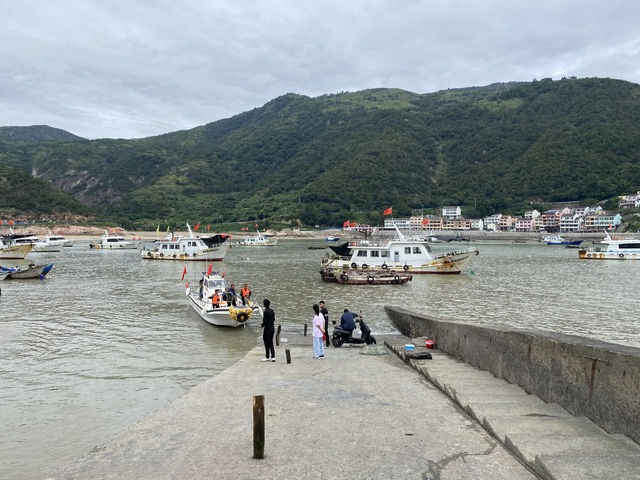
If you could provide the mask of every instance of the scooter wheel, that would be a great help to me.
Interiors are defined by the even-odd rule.
[[[377,344],[376,339],[372,336],[370,336],[368,341],[367,344]]]
[[[339,348],[341,347],[343,343],[343,339],[339,337],[333,337],[332,340],[332,344],[335,348]]]

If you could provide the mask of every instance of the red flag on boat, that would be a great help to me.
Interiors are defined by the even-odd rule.
[[[207,275],[210,275],[212,272],[212,263],[210,263],[207,271]]]
[[[181,277],[181,281],[185,279],[184,278],[187,272],[186,266],[185,266]]]
[[[392,214],[392,207],[388,207],[390,208],[385,209],[383,213],[383,215],[388,215]]]
[[[207,231],[210,231],[210,224],[208,224],[207,227]]]
[[[197,230],[200,226],[199,221],[194,228],[194,230]]]
[[[429,219],[425,219],[422,221],[422,225],[426,225],[429,224]]]
[[[346,220],[343,224],[343,228],[344,227],[350,226],[350,223],[348,219],[347,222]]]

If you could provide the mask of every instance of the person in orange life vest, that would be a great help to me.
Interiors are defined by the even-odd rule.
[[[212,302],[213,308],[219,308],[220,306],[220,301],[219,290],[216,290],[214,294],[211,298],[212,298]]]
[[[241,296],[243,305],[246,305],[251,295],[251,292],[247,284],[244,284],[241,290]]]

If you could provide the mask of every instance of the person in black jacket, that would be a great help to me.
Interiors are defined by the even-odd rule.
[[[325,337],[326,343],[326,347],[330,347],[330,341],[328,331],[329,333],[329,313],[324,301],[320,301],[319,303],[320,311],[324,318]]]
[[[263,362],[270,361],[275,362],[275,351],[273,342],[273,338],[275,331],[275,313],[270,307],[270,301],[264,298],[263,303],[264,308],[262,324],[260,326],[263,330],[263,339],[265,347],[266,357],[262,360]]]

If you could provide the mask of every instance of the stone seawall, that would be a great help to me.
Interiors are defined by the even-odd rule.
[[[518,385],[548,402],[557,403],[574,415],[585,415],[610,433],[623,433],[640,444],[640,348],[618,345],[580,337],[546,332],[482,326],[463,322],[437,319],[429,316],[410,312],[399,307],[387,306],[386,311],[396,327],[405,335],[412,338],[426,336],[435,340],[437,348],[473,366],[490,372],[497,377]]]

